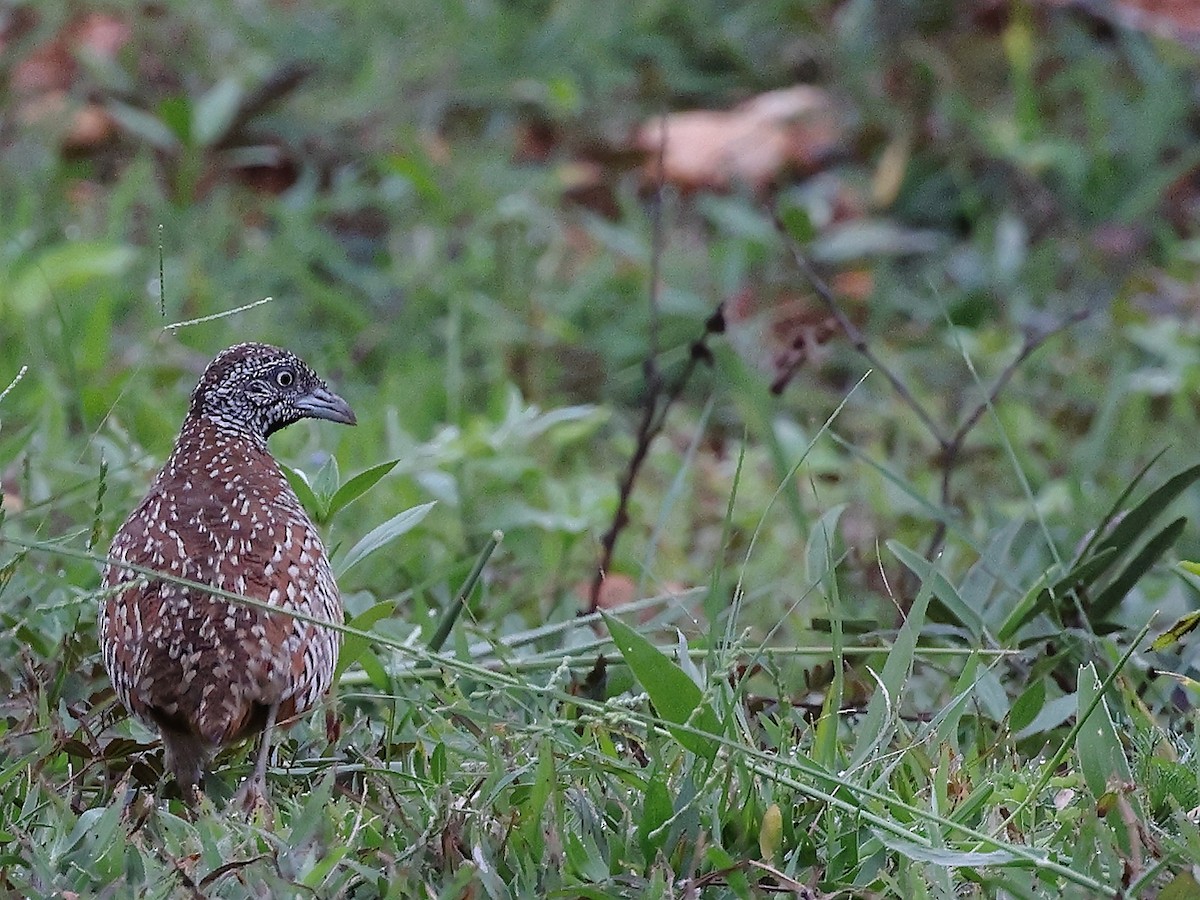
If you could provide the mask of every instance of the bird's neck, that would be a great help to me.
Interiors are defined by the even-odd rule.
[[[164,475],[189,475],[199,479],[224,480],[233,473],[247,470],[260,472],[267,477],[283,480],[282,473],[269,451],[264,437],[251,429],[209,415],[189,416],[185,420],[173,451],[164,467]]]

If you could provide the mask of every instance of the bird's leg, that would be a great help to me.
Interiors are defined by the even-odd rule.
[[[276,723],[280,703],[276,702],[269,705],[266,723],[262,733],[258,756],[254,771],[239,793],[238,798],[248,813],[258,805],[267,803],[265,791],[265,776],[267,763],[270,755],[272,732]]]
[[[202,794],[200,786],[205,768],[211,760],[215,750],[214,746],[207,744],[195,734],[163,727],[160,732],[164,748],[164,761],[166,769],[171,772],[178,786],[185,805],[194,808]]]
[[[265,726],[263,732],[257,761],[253,777],[260,787],[265,787],[265,774],[270,752],[272,732],[275,725],[280,703],[276,702],[270,705]]]

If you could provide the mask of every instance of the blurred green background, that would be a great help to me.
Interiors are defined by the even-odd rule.
[[[612,571],[641,593],[708,583],[715,566],[733,579],[761,518],[764,533],[749,561],[756,627],[803,635],[814,610],[795,564],[812,520],[842,503],[848,594],[864,616],[890,620],[886,583],[904,570],[879,545],[893,538],[924,551],[940,517],[951,518],[947,567],[962,568],[997,529],[1020,520],[1014,552],[1034,574],[1080,539],[1148,460],[1165,449],[1164,469],[1190,462],[1196,429],[1197,75],[1183,29],[1171,41],[1054,4],[956,3],[326,4],[286,3],[10,5],[1,23],[7,87],[0,129],[0,343],[5,384],[26,364],[29,373],[3,400],[0,462],[10,522],[46,538],[95,524],[103,545],[170,448],[195,377],[215,351],[246,338],[294,347],[359,409],[357,430],[292,428],[273,443],[281,459],[314,476],[332,453],[344,474],[398,457],[395,472],[328,527],[338,546],[416,502],[440,502],[418,533],[357,568],[345,588],[378,599],[416,588],[417,603],[440,606],[493,528],[508,534],[489,614],[529,621],[572,612],[596,563],[645,395],[644,364],[653,342],[668,380],[722,303],[730,331],[686,388],[638,483]],[[1089,312],[1024,363],[967,441],[942,504],[939,446],[878,371],[850,390],[869,367],[837,331],[770,220],[781,209],[877,354],[949,435],[1031,336]],[[796,477],[787,473],[842,400],[847,403]],[[650,122],[683,111],[669,123],[663,180]],[[725,544],[722,530],[739,452],[747,454]],[[268,298],[273,301],[219,319],[174,327]],[[733,581],[709,595],[715,620]],[[755,120],[765,96],[784,111]],[[1191,531],[1180,545],[1195,556],[1200,540]],[[102,458],[107,492],[95,502]]]
[[[336,555],[406,507],[438,501],[421,525],[341,578],[352,616],[388,600],[396,613],[374,627],[396,638],[432,626],[494,528],[506,532],[460,640],[571,619],[583,607],[647,395],[647,357],[671,382],[719,306],[729,327],[685,385],[637,483],[611,571],[614,598],[706,588],[674,622],[692,637],[745,628],[763,645],[826,642],[832,600],[820,589],[823,527],[830,526],[842,615],[868,629],[892,630],[913,589],[888,540],[923,554],[948,522],[939,567],[957,579],[984,557],[1001,568],[981,616],[997,624],[1056,560],[1066,560],[1151,459],[1156,481],[1195,462],[1199,394],[1200,28],[1187,9],[1006,0],[525,2],[73,2],[0,6],[0,389],[29,367],[0,403],[0,478],[9,533],[101,552],[169,451],[198,373],[220,348],[248,338],[290,347],[309,361],[358,411],[357,429],[298,425],[272,439],[275,455],[326,486],[386,460],[400,460],[385,479],[323,526]],[[0,601],[0,687],[20,681],[18,659],[62,673],[61,694],[78,700],[103,690],[92,633],[95,563],[38,556],[9,567]],[[793,239],[816,264],[872,350],[949,438],[1029,341],[1086,312],[1021,363],[950,462],[926,425],[842,335],[793,258]],[[1154,569],[1111,614],[1118,626],[1193,608],[1195,595],[1167,570]],[[926,707],[947,696],[949,680],[931,676],[912,695]],[[1188,526],[1170,557],[1200,557],[1200,529]],[[954,639],[970,629],[944,608],[934,635]],[[786,692],[812,674],[792,660],[778,674]],[[653,121],[670,115],[661,178]],[[1170,711],[1170,687],[1149,687],[1147,703]],[[1195,523],[1200,494],[1191,490],[1176,505]],[[1043,619],[1024,639],[1054,635],[1062,624]],[[1019,694],[1027,668],[1000,691]],[[727,618],[737,586],[746,602]]]
[[[633,437],[649,344],[657,156],[638,129],[662,113],[697,109],[713,116],[670,152],[697,151],[692,176],[670,175],[662,189],[657,339],[663,371],[677,371],[707,317],[724,302],[731,329],[712,369],[691,380],[640,486],[616,567],[646,588],[704,583],[719,554],[737,561],[769,495],[867,366],[836,332],[770,222],[771,209],[793,210],[808,224],[808,247],[875,348],[949,432],[1031,334],[1083,309],[1092,314],[1022,365],[995,411],[972,435],[951,486],[949,511],[976,540],[1035,506],[1066,541],[1076,539],[1152,455],[1165,448],[1172,465],[1189,459],[1196,424],[1196,64],[1185,42],[1158,39],[1091,14],[1028,3],[394,3],[12,4],[2,14],[5,99],[0,128],[0,343],[5,384],[25,364],[29,374],[3,401],[0,464],[9,505],[47,537],[89,516],[101,456],[109,467],[102,532],[108,536],[170,446],[196,374],[218,349],[247,337],[289,346],[313,362],[361,411],[356,431],[291,429],[274,444],[281,459],[315,471],[332,452],[346,473],[398,456],[400,467],[333,530],[347,541],[407,504],[439,499],[425,535],[359,572],[379,597],[443,576],[497,526],[509,533],[508,561],[521,615],[544,615],[590,574]],[[935,516],[896,485],[938,506],[937,446],[876,372],[850,398],[803,480],[753,558],[770,593],[797,594],[787,575],[807,520],[845,501],[858,585],[866,586],[879,539],[927,542]],[[818,123],[802,104],[762,131],[738,123],[738,103],[808,84]],[[717,547],[739,445],[748,453],[730,546]],[[777,399],[766,392],[793,342],[813,351]],[[163,327],[270,298],[273,302],[218,320],[167,330]],[[775,140],[787,147],[761,171],[740,165]],[[772,624],[789,600],[762,611]]]

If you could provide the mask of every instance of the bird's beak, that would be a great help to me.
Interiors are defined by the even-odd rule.
[[[295,400],[295,405],[305,416],[350,425],[356,425],[356,416],[346,401],[326,388],[322,386]]]

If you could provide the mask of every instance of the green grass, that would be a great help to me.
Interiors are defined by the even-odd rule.
[[[1153,896],[1200,862],[1200,768],[1194,734],[1195,640],[1149,645],[1198,601],[1196,583],[1175,562],[1200,558],[1196,391],[1196,59],[1178,46],[1040,5],[1015,4],[999,27],[950,3],[392,3],[164,4],[153,17],[131,2],[102,7],[133,22],[129,43],[111,60],[81,58],[68,99],[105,102],[122,125],[112,142],[85,154],[59,152],[60,118],[27,124],[14,91],[0,101],[0,392],[0,436],[0,893],[22,896],[757,897],[805,887],[821,895],[930,897]],[[321,710],[285,734],[270,770],[273,817],[248,820],[228,804],[252,762],[247,746],[221,754],[194,814],[161,784],[161,747],[115,705],[96,650],[95,613],[104,548],[169,451],[199,369],[222,347],[247,337],[290,346],[310,361],[359,412],[357,429],[290,428],[271,439],[333,551],[349,619],[331,743]],[[649,200],[623,150],[630,128],[664,109],[718,108],[799,79],[828,88],[848,115],[843,150],[816,177],[785,176],[771,196],[663,193],[661,259]],[[763,319],[736,319],[682,392],[638,479],[611,569],[640,599],[603,617],[580,615],[645,403],[650,284],[657,264],[659,368],[670,381],[718,303],[740,295],[822,309],[771,218],[777,208],[827,274],[857,268],[872,276],[866,300],[843,300],[877,360],[906,387],[911,405],[842,337],[833,339],[774,397]],[[1038,347],[982,412],[949,470],[918,404],[944,440],[981,404],[1027,340],[1085,308],[1091,315]],[[69,14],[37,6],[27,31],[13,25],[3,75],[61,29]],[[239,121],[237,101],[301,63],[313,66],[300,85]],[[580,158],[600,165],[604,207],[574,203],[565,189]],[[429,648],[496,531],[504,533],[443,645]],[[904,167],[894,198],[877,199],[879,167],[899,153]],[[291,166],[286,191],[264,190],[264,160]],[[522,136],[533,127],[555,136],[547,155],[529,155]],[[863,214],[831,222],[838,201]],[[945,547],[926,558],[941,523]]]

